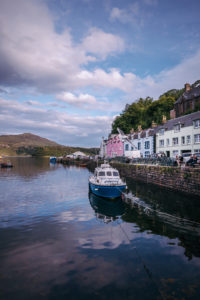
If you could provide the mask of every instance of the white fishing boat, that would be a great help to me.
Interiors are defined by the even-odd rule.
[[[89,181],[89,186],[91,191],[96,195],[101,197],[110,198],[116,198],[121,196],[123,191],[125,191],[126,187],[126,183],[122,181],[122,180],[119,175],[119,173],[117,169],[113,168],[108,164],[101,164],[101,166],[96,168],[94,172],[94,175],[90,176]]]

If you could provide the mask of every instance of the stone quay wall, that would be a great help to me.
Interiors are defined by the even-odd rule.
[[[112,166],[118,169],[122,177],[129,177],[136,180],[142,181],[147,183],[151,183],[161,187],[185,193],[192,195],[200,196],[200,167],[194,167],[196,168],[188,167],[183,168],[177,167],[160,166],[144,165],[139,165],[119,163],[115,162],[117,163],[112,163]]]

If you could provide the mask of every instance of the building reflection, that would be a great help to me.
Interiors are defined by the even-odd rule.
[[[166,236],[172,239],[179,238],[179,245],[185,248],[185,254],[190,260],[193,256],[200,257],[200,224],[199,220],[200,210],[199,200],[197,198],[187,197],[183,195],[170,192],[158,189],[154,186],[146,185],[129,181],[129,194],[123,199],[126,204],[125,212],[122,217],[122,220],[129,223],[137,224],[138,228],[138,232],[142,232],[147,231],[153,234]]]

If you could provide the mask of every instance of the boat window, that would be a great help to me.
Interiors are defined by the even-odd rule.
[[[113,171],[113,176],[119,176],[119,173],[115,171],[114,173]]]
[[[107,176],[112,176],[112,172],[111,171],[107,171]]]
[[[101,171],[98,173],[98,176],[105,176],[105,172]]]

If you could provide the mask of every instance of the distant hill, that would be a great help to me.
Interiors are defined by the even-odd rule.
[[[12,147],[29,146],[42,146],[40,147],[49,146],[58,146],[58,144],[45,138],[29,133],[23,133],[25,134],[13,135],[1,135],[0,138],[0,145],[2,144],[6,144],[12,146]]]
[[[29,133],[23,133],[25,134],[13,135],[0,135],[0,155],[11,155],[9,156],[17,155],[23,155],[42,156],[47,155],[45,156],[51,155],[60,156],[72,153],[76,151],[81,151],[87,154],[94,154],[98,153],[99,148],[91,148],[73,147],[60,145],[54,142],[36,135]]]

